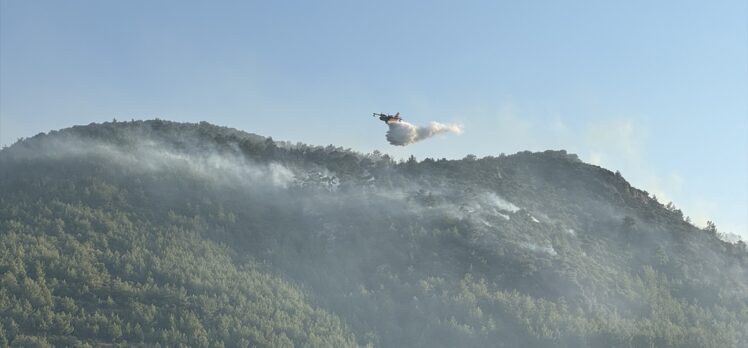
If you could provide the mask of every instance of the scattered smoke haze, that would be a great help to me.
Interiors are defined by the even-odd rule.
[[[119,146],[100,141],[72,136],[42,139],[33,149],[20,149],[14,154],[15,158],[62,160],[93,158],[117,167],[124,173],[135,175],[146,173],[170,171],[184,173],[219,186],[240,186],[258,188],[285,188],[292,184],[296,175],[291,169],[277,162],[257,163],[239,154],[239,150],[235,148],[231,151],[220,151],[214,148],[198,148],[194,146],[188,146],[184,149],[177,149],[169,144],[138,134],[134,134],[140,140],[127,146]]]
[[[461,126],[453,124],[445,124],[437,122],[431,122],[429,126],[425,127],[419,127],[404,121],[398,122],[388,122],[389,129],[386,136],[390,144],[398,146],[404,146],[433,137],[438,134],[447,133],[452,133],[459,134],[463,132]]]

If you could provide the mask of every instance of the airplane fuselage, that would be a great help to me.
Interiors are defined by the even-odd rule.
[[[379,119],[384,122],[388,124],[395,122],[401,122],[402,120],[400,116],[399,117],[399,112],[394,115],[390,115],[379,113],[381,114],[374,113],[374,117],[379,116]]]

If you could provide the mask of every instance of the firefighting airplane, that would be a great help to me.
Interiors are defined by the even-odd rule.
[[[388,124],[394,122],[401,122],[402,120],[398,111],[395,115],[391,115],[380,113],[373,113],[373,116],[376,117],[378,116],[380,120]]]

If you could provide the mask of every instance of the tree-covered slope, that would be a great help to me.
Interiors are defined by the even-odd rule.
[[[0,150],[0,345],[94,345],[281,346],[484,347],[489,346],[748,347],[748,254],[744,245],[721,242],[714,229],[700,230],[687,223],[678,209],[663,206],[610,171],[583,163],[565,152],[524,153],[479,159],[409,161],[398,163],[379,153],[361,154],[339,148],[287,143],[208,124],[184,124],[158,121],[94,124],[39,135]]]

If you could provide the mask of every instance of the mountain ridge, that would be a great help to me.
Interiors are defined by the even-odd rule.
[[[32,270],[49,266],[44,258],[15,254],[6,256],[0,265],[11,291],[0,289],[1,312],[13,314],[1,324],[0,331],[8,344],[20,339],[54,342],[135,342],[166,345],[222,342],[227,345],[309,345],[436,346],[644,346],[740,346],[747,342],[748,255],[744,244],[719,241],[715,230],[701,230],[686,222],[679,209],[664,206],[630,184],[619,174],[584,162],[562,150],[450,160],[395,161],[382,153],[361,154],[348,149],[294,144],[203,122],[191,124],[154,120],[93,124],[37,135],[0,151],[0,213],[5,247],[32,246],[32,240],[46,240],[50,249],[59,251],[91,243],[92,257],[105,265],[94,274],[141,289],[151,286],[184,300],[185,308],[164,309],[177,319],[137,316],[115,319],[109,307],[143,311],[149,296],[114,296],[110,285],[88,294],[78,282],[66,288],[58,285],[70,275],[66,268],[55,277]],[[221,332],[217,317],[198,303],[214,301],[190,280],[189,269],[157,270],[138,259],[134,250],[159,255],[160,251],[129,235],[135,233],[127,224],[140,224],[157,236],[174,236],[176,245],[164,244],[181,252],[169,258],[199,257],[185,246],[196,245],[208,251],[216,270],[249,268],[247,272],[221,271],[250,285],[259,277],[304,299],[298,326],[232,315],[233,329]],[[50,334],[55,319],[45,326],[20,320],[28,307],[68,323],[71,329]],[[28,299],[19,288],[45,285],[53,280],[59,284],[40,300]],[[86,309],[103,315],[107,324],[121,329],[93,330]],[[105,255],[118,245],[133,262]],[[283,299],[265,295],[266,304],[282,307]],[[185,330],[180,322],[197,322],[203,330]],[[236,300],[252,297],[252,291],[233,295]],[[85,305],[88,295],[105,305]],[[142,332],[147,324],[162,331]],[[316,341],[319,332],[335,333]],[[209,281],[210,271],[196,278]],[[150,276],[143,277],[126,265]]]

